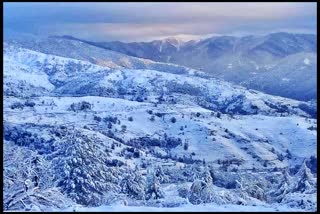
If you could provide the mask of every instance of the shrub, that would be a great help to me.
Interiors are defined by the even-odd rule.
[[[136,158],[140,158],[140,151],[139,150],[135,150],[133,153],[133,157]]]
[[[95,115],[94,117],[94,121],[95,120],[99,122],[102,120],[101,117]]]
[[[138,102],[143,102],[145,100],[141,97],[137,97],[136,100]]]
[[[178,195],[183,198],[188,198],[189,188],[187,185],[183,185],[179,187],[178,190]]]
[[[162,117],[166,114],[162,113],[157,112],[157,113],[154,114],[158,117]]]
[[[188,143],[186,143],[188,142],[184,143],[184,150],[188,150]]]
[[[291,153],[287,148],[286,153],[287,153],[286,157],[289,159],[290,159],[292,158],[292,154]]]
[[[11,105],[11,109],[17,109],[15,108],[22,109],[24,108],[24,105],[22,103],[16,102]]]
[[[29,101],[27,100],[24,105],[30,107],[34,107],[35,105],[35,103],[31,101]]]
[[[177,146],[182,144],[182,142],[181,138],[167,137],[166,135],[164,140],[156,139],[158,138],[142,137],[138,138],[129,140],[127,143],[128,145],[133,146],[137,148],[146,147],[152,147],[156,146],[160,147],[173,148],[177,147]]]
[[[307,129],[312,131],[313,130],[317,130],[317,128],[313,126],[308,127]]]
[[[118,119],[117,118],[117,117],[108,116],[104,118],[103,121],[106,122],[110,122],[114,124],[116,124]]]
[[[109,128],[107,129],[112,129],[112,124],[113,123],[109,122],[107,127]]]
[[[267,167],[267,162],[266,160],[263,164],[264,167]]]
[[[278,158],[281,162],[282,161],[284,160],[284,156],[281,152],[278,156]]]
[[[112,138],[114,137],[114,133],[110,130],[108,130],[109,131],[105,134],[109,137]],[[121,145],[121,144],[120,143],[120,145]]]
[[[168,148],[173,148],[177,147],[177,146],[182,144],[182,142],[181,138],[167,137],[165,138],[165,142],[164,146]]]
[[[312,173],[317,173],[317,157],[315,156],[311,156],[307,161],[306,163],[307,165],[310,169]]]
[[[125,132],[127,128],[127,126],[126,125],[122,125],[121,128],[122,132]]]
[[[92,109],[92,105],[88,102],[84,101],[77,103],[72,103],[70,107],[70,110],[75,111],[73,112],[80,111],[90,110]]]

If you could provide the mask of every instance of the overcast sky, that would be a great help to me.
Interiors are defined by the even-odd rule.
[[[71,35],[79,38],[98,41],[110,41],[114,40],[127,41],[147,41],[164,38],[172,36],[177,36],[186,40],[207,37],[211,35],[234,35],[265,34],[279,31],[309,33],[316,33],[316,27],[317,23],[316,18],[316,3],[273,3],[268,3],[4,3],[4,26],[5,30],[9,29],[15,31],[45,35]]]

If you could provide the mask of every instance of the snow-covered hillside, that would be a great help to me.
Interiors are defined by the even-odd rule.
[[[100,63],[88,60],[98,49],[81,49],[81,41],[73,41],[67,45],[76,44],[76,49],[66,46],[63,57],[61,46],[52,45],[52,50],[46,45],[42,52],[28,49],[12,43],[4,43],[4,210],[58,211],[67,210],[104,209],[109,210],[118,205],[126,210],[148,207],[177,211],[187,209],[197,210],[198,205],[205,210],[226,210],[230,207],[241,206],[241,210],[252,210],[254,206],[260,206],[267,210],[277,210],[316,211],[316,139],[317,135],[316,102],[305,102],[269,95],[209,77],[201,72],[171,64],[159,63],[114,53],[105,57],[111,61]]]
[[[14,45],[16,47],[26,48],[30,50],[36,51],[47,54],[81,60],[94,64],[111,68],[118,69],[124,68],[137,69],[151,69],[170,73],[187,74],[191,73],[192,74],[197,73],[200,75],[205,75],[204,73],[194,69],[169,63],[153,62],[155,61],[130,56],[113,51],[100,48],[94,46],[81,41],[67,39],[63,37],[36,38],[28,36],[22,39],[18,40],[12,39],[5,40],[4,46],[10,46]]]
[[[155,101],[167,103],[196,104],[208,109],[221,111],[225,113],[242,114],[255,114],[259,113],[270,114],[295,114],[314,117],[316,109],[307,103],[284,98],[271,96],[260,92],[251,90],[212,78],[204,77],[196,73],[168,73],[156,70],[112,69],[105,66],[101,66],[83,61],[50,55],[6,44],[4,51],[4,66],[12,71],[8,74],[11,78],[5,79],[5,86],[12,84],[11,81],[15,83],[28,83],[30,87],[39,87],[39,78],[45,79],[51,81],[48,85],[51,89],[52,94],[62,96],[69,95],[76,96],[95,95],[110,97],[116,97],[143,102],[155,102]],[[21,69],[31,77],[24,81],[19,74]],[[7,87],[4,92],[8,95],[12,94],[12,87]],[[310,106],[310,111],[306,111],[302,106]],[[18,96],[23,96],[25,91],[22,91]],[[15,81],[13,76],[19,76]]]
[[[117,42],[95,42],[83,41],[88,44],[129,55],[162,62],[168,62],[186,66],[203,71],[215,77],[238,84],[267,93],[306,101],[312,99],[316,99],[316,78],[317,74],[316,69],[317,42],[316,35],[310,34],[297,34],[291,33],[279,32],[261,36],[245,36],[241,37],[229,36],[216,36],[198,41],[183,42],[176,39],[167,39],[150,42],[131,43]],[[284,78],[291,79],[290,84],[280,80]],[[299,55],[302,59],[296,59]],[[73,40],[76,38],[66,37]]]

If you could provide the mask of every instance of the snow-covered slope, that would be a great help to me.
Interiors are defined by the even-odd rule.
[[[185,74],[174,74],[153,70],[111,69],[105,66],[99,66],[83,61],[45,54],[9,45],[6,45],[4,50],[5,56],[4,65],[9,66],[22,64],[28,68],[30,73],[41,76],[41,78],[46,77],[55,87],[51,87],[51,92],[60,95],[71,95],[76,96],[93,95],[118,97],[132,100],[153,102],[158,101],[167,103],[196,104],[208,109],[221,111],[225,113],[246,114],[255,114],[259,113],[270,114],[279,114],[283,113],[290,114],[308,115],[308,113],[300,109],[300,105],[309,105],[308,103],[272,96],[255,91],[249,91],[242,87],[212,78],[204,78],[196,74],[191,73]],[[17,79],[17,83],[21,83],[22,79]]]
[[[84,57],[84,50],[78,49],[71,58],[44,53],[4,43],[4,136],[5,142],[4,165],[5,185],[4,192],[7,197],[4,202],[6,210],[70,210],[76,203],[85,206],[96,206],[120,203],[132,206],[173,207],[187,207],[199,203],[214,203],[218,205],[236,204],[277,207],[289,204],[296,210],[316,210],[315,200],[314,161],[317,135],[316,102],[305,102],[269,95],[205,76],[191,69],[183,68],[182,72],[176,72],[175,65],[151,62],[132,68],[120,65],[116,54],[112,56],[112,66],[100,65],[79,58]],[[287,183],[281,180],[282,170],[290,170],[290,175],[297,175],[290,185],[296,187],[288,190],[288,194],[268,191],[286,187]],[[66,204],[57,204],[57,198],[67,200]],[[306,196],[302,207],[300,198]],[[200,191],[197,185],[204,185]],[[307,187],[299,185],[307,183]]]
[[[190,68],[169,63],[153,62],[155,61],[130,56],[117,52],[96,47],[79,40],[72,40],[62,37],[36,38],[27,36],[19,40],[13,39],[9,39],[5,40],[5,45],[13,45],[16,47],[20,47],[36,51],[43,53],[48,54],[80,60],[92,63],[98,65],[116,69],[124,68],[137,69],[151,69],[165,72],[183,74],[190,74],[199,73],[199,75],[205,75],[204,73]]]
[[[216,36],[199,41],[181,42],[172,39],[149,42],[132,43],[114,42],[104,42],[96,43],[87,41],[88,44],[130,55],[157,61],[174,63],[200,70],[219,78],[271,94],[302,100],[316,99],[316,63],[315,59],[317,54],[317,44],[316,35],[308,34],[296,34],[279,32],[263,36],[246,36],[242,37],[226,36]],[[290,79],[297,82],[288,84],[279,81],[278,76],[282,79]],[[301,68],[304,61],[306,62],[305,68]],[[297,59],[297,54],[304,59]],[[305,71],[309,74],[307,76],[303,75]],[[270,87],[265,87],[267,82]]]
[[[289,97],[306,100],[315,99],[315,95],[317,94],[317,54],[310,52],[301,52],[296,54],[292,54],[280,60],[270,68],[270,71],[265,72],[259,75],[256,75],[248,81],[244,81],[241,83],[245,86],[250,86],[258,90],[263,91],[267,93],[273,93],[273,91],[281,91],[281,95],[285,97]],[[274,81],[275,78],[279,81]]]

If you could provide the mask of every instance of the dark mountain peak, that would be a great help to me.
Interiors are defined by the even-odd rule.
[[[48,38],[61,39],[78,40],[81,40],[77,38],[70,35],[50,35],[52,36],[48,36]]]
[[[269,34],[270,37],[281,37],[294,36],[295,34],[287,32],[277,32]]]
[[[314,34],[295,33],[283,32],[275,32],[277,33],[272,33],[266,36],[267,37],[270,39],[292,39],[290,40],[302,39],[306,40],[311,39],[316,39],[316,35]]]

